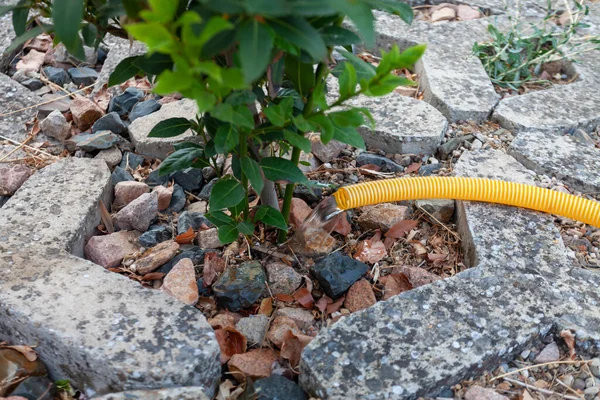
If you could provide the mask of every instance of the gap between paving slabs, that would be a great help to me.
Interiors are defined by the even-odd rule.
[[[327,399],[361,398],[378,399],[414,398],[427,395],[435,396],[445,387],[449,387],[466,377],[494,368],[501,360],[510,358],[539,337],[555,329],[574,329],[579,350],[595,354],[599,351],[600,297],[598,290],[600,277],[574,267],[551,216],[514,208],[467,202],[459,203],[458,220],[467,256],[476,265],[459,275],[405,292],[387,301],[342,319],[311,342],[302,355],[300,383],[311,394]],[[532,173],[511,157],[499,151],[482,151],[464,154],[454,170],[460,176],[483,176],[521,182],[532,183]]]
[[[110,200],[110,173],[103,160],[68,158],[55,163],[32,176],[0,210],[0,271],[0,340],[9,340],[14,344],[36,345],[53,379],[69,379],[74,386],[84,389],[90,395],[126,390],[187,386],[205,386],[207,396],[211,396],[220,377],[219,348],[212,330],[201,313],[158,291],[148,290],[129,280],[81,258],[84,243],[100,220],[98,208],[99,200]]]

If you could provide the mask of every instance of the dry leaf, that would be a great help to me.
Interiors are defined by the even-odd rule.
[[[427,256],[428,260],[433,262],[438,261],[442,261],[446,259],[448,255],[446,254],[441,254],[435,253],[431,252],[433,253],[428,253]]]
[[[327,314],[329,315],[339,310],[342,306],[344,302],[345,298],[345,296],[342,296],[341,298],[334,302],[333,302],[327,306]]]
[[[143,281],[158,280],[163,279],[166,275],[165,273],[157,272],[152,272],[145,275],[141,278]]]
[[[208,322],[213,329],[217,329],[224,328],[228,326],[234,327],[237,322],[236,318],[234,314],[226,311],[224,311],[213,317],[208,320]]]
[[[569,350],[569,354],[570,360],[574,360],[576,356],[575,347],[575,338],[573,334],[570,330],[566,329],[560,332],[560,335],[563,339]]]
[[[200,297],[196,305],[196,309],[197,308],[205,313],[210,315],[214,315],[216,312],[217,308],[216,303],[213,297]]]
[[[192,227],[190,227],[187,232],[186,232],[175,237],[175,241],[179,244],[192,244],[194,240],[195,236],[195,234]]]
[[[422,164],[420,163],[412,163],[406,168],[405,173],[408,174],[413,173],[418,171]]]
[[[247,340],[244,335],[231,326],[227,326],[223,328],[215,330],[215,335],[220,347],[221,353],[221,363],[224,364],[235,354],[241,354],[245,352],[247,348]]]
[[[28,361],[33,362],[37,360],[38,356],[38,355],[32,347],[23,345],[15,345],[13,346],[2,346],[2,348],[7,348],[12,349],[22,354]]]
[[[397,274],[400,273],[405,275],[410,283],[414,288],[428,284],[436,281],[442,279],[439,275],[434,274],[422,268],[418,267],[399,266],[393,268],[393,274]]]
[[[109,233],[113,233],[115,232],[111,216],[107,209],[102,200],[99,200],[99,206],[101,214],[101,218],[105,227],[106,231]]]
[[[381,167],[378,166],[374,164],[366,164],[362,166],[361,165],[360,169],[364,169],[373,171],[378,172],[381,170]]]
[[[384,293],[383,300],[387,300],[392,297],[406,291],[413,289],[413,286],[406,275],[402,273],[398,274],[393,274],[385,276],[380,278],[380,282],[384,284]]]
[[[225,269],[225,260],[219,257],[216,252],[210,252],[205,254],[203,272],[203,282],[207,287],[211,285],[215,280],[218,275],[222,273]]]
[[[283,342],[281,346],[281,357],[290,361],[290,365],[294,368],[298,365],[303,349],[312,341],[313,337],[301,334],[295,334],[291,331],[287,331],[287,333],[285,334]]]
[[[325,312],[329,303],[327,301],[327,296],[323,296],[317,301],[316,306],[323,314]]]
[[[409,232],[418,226],[419,222],[416,220],[402,220],[397,223],[390,228],[385,234],[386,237],[398,239],[403,237]]]
[[[522,400],[535,400],[535,398],[531,395],[527,389],[523,392],[522,396]]]
[[[273,307],[272,300],[269,296],[268,298],[264,298],[261,302],[258,312],[258,314],[262,314],[268,317],[272,314],[273,310]]]
[[[426,253],[427,255],[427,250],[425,246],[421,243],[417,241],[411,241],[411,244],[414,250],[415,250],[415,254],[418,256],[424,256]]]
[[[377,231],[375,235],[371,239],[365,240],[360,242],[354,255],[354,258],[362,262],[377,263],[382,259],[387,256],[387,251],[384,244],[381,240],[381,232]]]
[[[275,294],[274,297],[279,301],[286,302],[284,303],[289,303],[294,302],[294,297],[291,296],[286,294],[280,293],[279,294]]]
[[[272,343],[276,346],[280,348],[288,331],[291,331],[296,334],[300,334],[301,332],[297,325],[295,321],[290,318],[286,316],[278,316],[273,320],[269,329],[266,335],[266,339]]]
[[[293,294],[294,299],[300,303],[304,308],[308,309],[312,309],[314,305],[314,299],[311,294],[311,293],[307,288],[303,287],[299,289]]]

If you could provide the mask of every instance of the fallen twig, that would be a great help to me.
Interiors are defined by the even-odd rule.
[[[577,364],[582,363],[587,365],[593,360],[569,360],[567,361],[556,361],[527,366],[520,369],[497,376],[489,380],[492,381],[511,375],[527,370],[544,366],[558,364]]]
[[[516,380],[517,379],[504,378],[505,381],[524,387],[531,390],[537,391],[544,394],[551,395],[556,395],[560,396],[565,399],[574,400],[579,400],[582,398],[563,394],[560,394],[550,390],[539,388],[535,386]]]

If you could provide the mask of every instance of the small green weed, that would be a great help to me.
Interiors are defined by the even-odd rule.
[[[566,9],[561,12],[554,9],[548,0],[546,15],[540,22],[530,24],[524,28],[519,14],[509,18],[511,25],[510,30],[506,33],[501,32],[496,25],[489,24],[488,30],[493,39],[486,43],[475,43],[473,47],[474,54],[481,59],[484,67],[493,83],[501,87],[517,90],[525,84],[532,84],[549,83],[547,77],[541,75],[544,65],[552,62],[575,61],[576,57],[586,52],[600,49],[600,36],[579,35],[578,31],[589,26],[582,21],[589,14],[590,6],[584,4],[584,0],[574,0],[572,8],[565,0]]]

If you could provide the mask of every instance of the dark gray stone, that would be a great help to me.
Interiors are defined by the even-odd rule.
[[[307,394],[294,382],[280,375],[274,374],[266,378],[257,380],[254,384],[255,392],[257,396],[257,400],[308,400]]]
[[[34,91],[39,89],[43,87],[44,85],[42,81],[38,79],[29,79],[22,82],[21,83],[21,84],[29,89],[29,90]]]
[[[73,137],[69,140],[74,140],[76,144],[76,148],[90,152],[108,149],[114,146],[119,143],[120,137],[116,135],[110,131],[98,131],[97,133],[91,134],[80,134]]]
[[[98,64],[103,64],[107,57],[109,50],[106,49],[102,47],[98,47],[97,52],[97,60]]]
[[[2,207],[10,198],[9,196],[0,196],[0,207]]]
[[[178,235],[182,234],[186,232],[191,228],[194,230],[198,230],[203,224],[209,227],[214,227],[214,225],[201,213],[184,211],[179,215],[177,227],[177,231]]]
[[[216,184],[217,180],[217,178],[215,178],[203,186],[203,187],[198,196],[199,197],[204,200],[209,200],[210,194],[214,185]]]
[[[191,259],[192,263],[195,265],[199,265],[203,264],[205,255],[205,251],[197,246],[193,246],[192,248],[184,250],[173,258],[168,262],[158,269],[156,272],[169,273],[176,264],[182,259],[187,258]]]
[[[451,155],[453,151],[459,148],[464,142],[468,141],[472,141],[475,137],[474,135],[463,135],[465,136],[460,136],[449,140],[441,146],[439,147],[438,152],[440,156],[444,159]]]
[[[48,116],[52,111],[57,110],[64,113],[70,110],[71,100],[57,93],[51,93],[43,95],[40,99],[40,103],[44,103],[37,108],[39,117],[44,118]]]
[[[164,241],[171,239],[172,235],[170,231],[166,226],[162,225],[151,225],[148,230],[141,235],[138,239],[139,244],[144,247],[148,248],[153,247],[158,244]]]
[[[422,165],[419,169],[418,174],[422,176],[428,176],[432,175],[440,170],[443,166],[441,163],[438,163],[434,164]]]
[[[317,203],[321,201],[323,197],[322,188],[308,188],[302,185],[296,185],[294,189],[294,197],[297,197],[303,200],[309,204]]]
[[[129,181],[133,181],[134,179],[132,175],[128,171],[123,168],[119,166],[117,166],[112,173],[111,178],[111,182],[113,186],[120,182]]]
[[[125,169],[128,165],[130,169],[135,169],[145,161],[144,157],[134,153],[128,152],[126,152],[123,156],[122,160],[119,166]]]
[[[403,172],[404,168],[398,164],[391,160],[383,156],[378,155],[366,152],[363,152],[358,155],[356,159],[356,165],[361,166],[369,164],[373,164],[378,166],[385,172]]]
[[[202,278],[199,278],[196,283],[197,283],[199,296],[204,297],[205,297],[209,296],[212,292],[210,287],[204,285],[204,282]]]
[[[234,312],[250,307],[253,304],[260,298],[266,288],[265,284],[267,277],[262,265],[257,261],[247,261],[238,266],[230,265],[214,284],[213,289],[219,305]]]
[[[144,92],[141,90],[136,88],[130,87],[125,90],[125,92],[120,95],[113,97],[110,102],[108,110],[110,112],[115,112],[122,117],[129,113],[136,103],[140,101],[144,96]]]
[[[145,181],[145,183],[152,187],[155,186],[162,185],[166,185],[166,184],[169,180],[169,175],[159,175],[159,169],[156,169],[149,174]]]
[[[165,211],[165,213],[179,212],[185,207],[186,201],[186,196],[183,188],[179,185],[175,183],[174,189],[169,207]]]
[[[175,172],[169,176],[169,180],[172,179],[178,184],[182,186],[186,190],[192,192],[197,192],[202,188],[204,180],[203,181],[202,169],[196,168],[186,168],[186,169]]]
[[[126,137],[128,131],[127,127],[116,112],[110,112],[99,119],[93,124],[92,129],[92,133],[103,131],[107,130],[119,135]]]
[[[69,68],[68,72],[72,80],[75,85],[81,85],[88,86],[94,84],[97,79],[99,75],[98,72],[91,68],[87,67],[80,67],[78,68]]]
[[[354,283],[364,276],[369,269],[367,265],[350,257],[343,255],[339,252],[335,252],[319,260],[310,268],[310,272],[318,281],[321,287],[326,294],[333,299],[337,299],[347,291],[350,287]]]
[[[43,69],[46,76],[48,80],[62,87],[63,86],[72,81],[69,75],[64,69],[48,66]]]
[[[21,381],[17,387],[7,395],[11,397],[14,396],[20,396],[27,399],[44,400],[53,400],[56,392],[56,389],[53,382],[48,377],[42,376],[32,376]]]
[[[129,114],[128,118],[132,123],[136,119],[140,117],[146,116],[156,111],[160,110],[162,105],[155,99],[150,99],[150,100],[138,102],[133,108]]]

